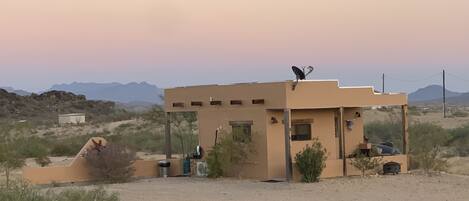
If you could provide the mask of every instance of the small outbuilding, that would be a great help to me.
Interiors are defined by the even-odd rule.
[[[60,114],[58,117],[59,125],[76,124],[82,124],[86,123],[86,115],[83,113],[72,113],[70,114]]]
[[[227,85],[210,85],[173,88],[165,90],[165,110],[168,116],[175,112],[197,112],[199,135],[199,143],[208,153],[213,146],[217,131],[221,129],[231,132],[233,130],[241,131],[250,138],[256,149],[254,153],[243,167],[238,170],[241,177],[265,180],[284,179],[299,179],[299,174],[295,167],[293,157],[311,142],[313,138],[317,138],[327,150],[327,157],[326,166],[322,174],[322,178],[356,175],[361,173],[352,166],[349,157],[357,148],[369,146],[364,133],[363,108],[378,106],[399,106],[402,110],[402,133],[403,145],[401,153],[383,157],[383,162],[394,162],[400,164],[403,172],[407,172],[408,160],[407,154],[408,150],[407,95],[403,93],[376,93],[372,87],[340,87],[338,80],[307,80],[296,83],[292,81],[265,83],[246,83]],[[172,158],[170,143],[171,139],[170,123],[168,120],[166,132],[166,158]]]

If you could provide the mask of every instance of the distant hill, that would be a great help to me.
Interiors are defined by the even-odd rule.
[[[0,87],[0,89],[3,89],[11,93],[14,93],[21,96],[27,96],[33,94],[30,92],[22,90],[18,90],[11,87]]]
[[[114,102],[106,101],[92,101],[88,100],[82,95],[76,95],[70,92],[56,91],[51,91],[40,94],[32,94],[28,96],[20,96],[14,93],[11,93],[3,89],[0,89],[0,120],[26,120],[36,122],[55,122],[58,114],[75,113],[86,113],[88,121],[100,121],[114,115],[116,116],[118,111],[115,107],[116,107]]]
[[[469,93],[462,93],[462,94],[458,96],[452,97],[447,98],[446,101],[448,105],[469,106]],[[429,100],[414,102],[414,104],[432,104],[430,105],[437,104],[441,104],[442,102],[442,98],[438,98],[440,99]]]
[[[154,85],[144,82],[138,83],[134,82],[126,84],[116,83],[81,83],[76,82],[69,84],[65,84],[55,85],[49,90],[55,90],[71,92],[76,94],[85,95],[88,99],[95,100],[104,100],[117,102],[122,103],[134,103],[139,102],[156,104],[160,104],[163,100],[159,97],[163,94],[163,90]]]
[[[442,100],[442,97],[443,87],[439,85],[431,85],[424,88],[418,89],[418,90],[414,92],[409,94],[409,102],[424,102],[429,101]],[[448,90],[446,90],[446,96],[447,98],[456,97],[462,95],[462,93],[455,92]]]

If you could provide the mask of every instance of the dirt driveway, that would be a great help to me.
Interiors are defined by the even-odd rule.
[[[253,181],[226,179],[215,180],[198,178],[175,178],[142,180],[132,183],[111,185],[105,188],[120,193],[122,201],[226,201],[230,200],[255,201],[279,201],[298,200],[351,201],[445,201],[469,201],[469,176],[446,175],[430,177],[418,175],[382,176],[363,179],[359,178],[345,178],[325,180],[315,184],[287,183],[268,183]]]

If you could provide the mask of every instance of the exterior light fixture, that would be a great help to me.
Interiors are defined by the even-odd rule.
[[[277,124],[278,122],[277,118],[273,117],[271,119],[271,123],[273,124]]]

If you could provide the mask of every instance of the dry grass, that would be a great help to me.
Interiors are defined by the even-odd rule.
[[[443,118],[442,113],[429,113],[423,114],[419,115],[420,116],[410,115],[410,121],[414,122],[429,123],[435,124],[441,126],[446,129],[451,129],[460,127],[469,123],[469,117],[463,117]],[[375,121],[389,121],[389,112],[385,112],[377,110],[364,110],[364,118],[365,124]],[[394,110],[395,114],[399,117],[400,113],[400,110]]]

